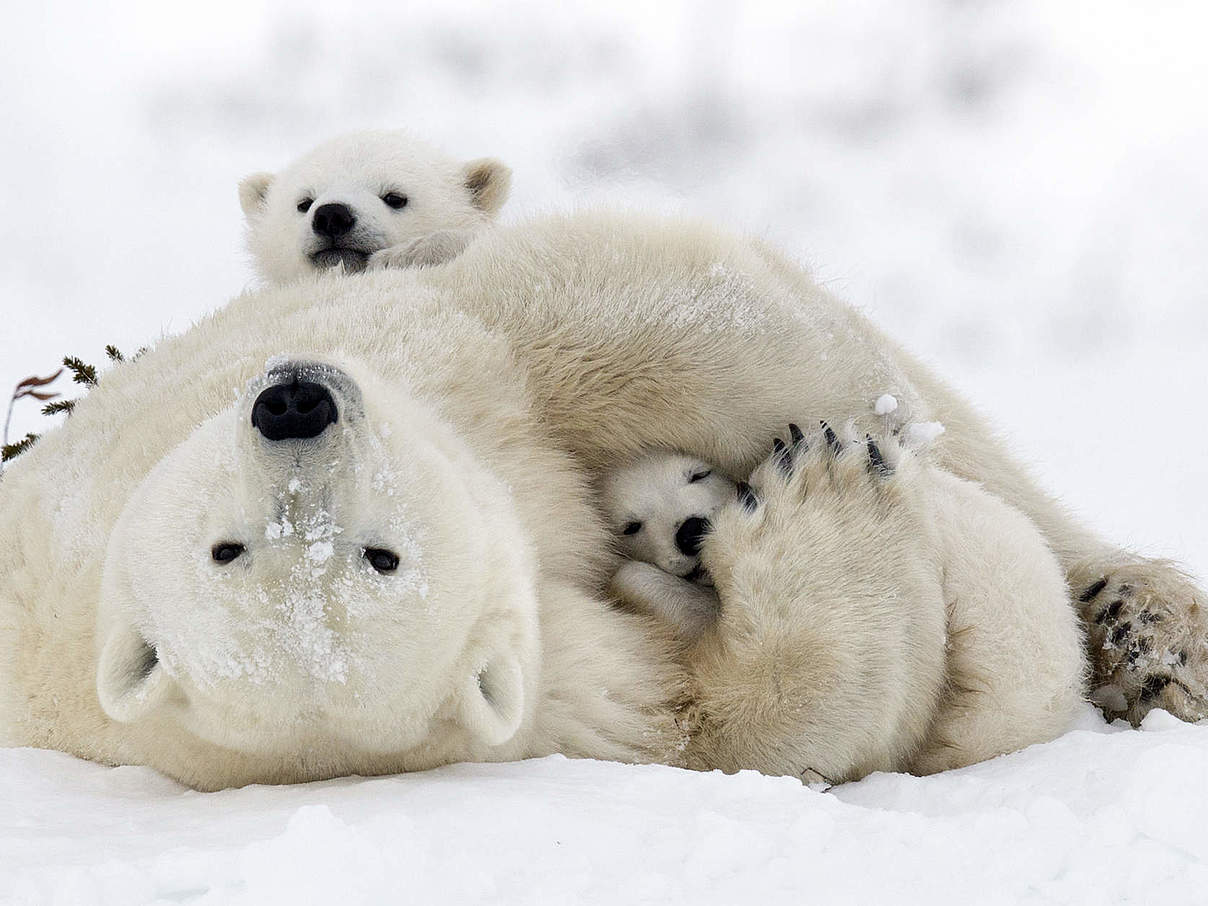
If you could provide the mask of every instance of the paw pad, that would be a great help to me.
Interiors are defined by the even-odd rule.
[[[1155,562],[1138,561],[1084,574],[1082,582],[1074,586],[1087,631],[1094,687],[1116,689],[1116,695],[1095,700],[1110,717],[1125,716],[1136,725],[1150,708],[1161,707],[1182,718],[1194,720],[1208,715],[1208,686],[1201,677],[1205,671],[1205,633],[1193,610],[1198,591],[1183,576],[1164,574]]]

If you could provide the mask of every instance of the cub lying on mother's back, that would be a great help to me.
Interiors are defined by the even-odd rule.
[[[258,274],[267,282],[281,284],[313,272],[342,265],[346,271],[360,271],[369,266],[407,267],[438,264],[458,255],[494,218],[508,196],[511,170],[499,161],[487,157],[460,164],[402,131],[368,131],[347,134],[319,145],[278,174],[254,173],[240,182],[239,195],[248,226],[248,243]]]

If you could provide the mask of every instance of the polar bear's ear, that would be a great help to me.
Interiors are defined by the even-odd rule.
[[[482,158],[465,163],[462,168],[463,183],[470,192],[472,203],[490,217],[494,217],[507,199],[511,181],[511,169],[498,160],[493,158]]]
[[[268,190],[274,178],[273,173],[263,172],[258,172],[245,177],[239,184],[239,196],[241,207],[247,219],[252,220],[259,216],[264,211]]]
[[[111,630],[100,655],[96,681],[98,698],[103,709],[112,719],[124,723],[133,721],[153,710],[164,700],[172,684],[154,649],[138,631],[127,625],[119,625]]]
[[[464,687],[458,710],[458,721],[476,737],[491,746],[501,745],[511,739],[518,730],[523,719],[525,698],[523,675],[519,662],[512,653],[502,652],[478,671]]]

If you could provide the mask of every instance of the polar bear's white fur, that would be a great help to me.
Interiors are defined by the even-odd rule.
[[[1031,727],[1034,742],[1050,738],[1068,726],[1083,697],[1081,639],[1059,564],[1035,528],[1020,513],[969,482],[953,477],[899,446],[894,434],[867,441],[823,428],[810,440],[794,425],[748,482],[736,486],[708,463],[668,451],[652,451],[608,472],[601,484],[602,507],[628,560],[620,566],[610,585],[620,599],[669,623],[679,638],[691,643],[686,664],[701,683],[698,708],[730,713],[719,751],[711,751],[705,763],[736,768],[753,763],[733,729],[748,702],[766,701],[767,690],[743,689],[736,699],[734,657],[745,659],[744,676],[785,684],[782,665],[813,649],[809,636],[832,614],[829,607],[815,618],[800,604],[774,633],[765,617],[755,638],[746,640],[743,628],[764,589],[778,589],[801,569],[791,558],[825,547],[827,541],[805,523],[813,518],[830,534],[836,495],[868,515],[911,519],[918,536],[904,551],[912,569],[922,557],[940,577],[938,595],[924,591],[909,596],[869,593],[844,620],[880,623],[879,632],[851,636],[850,658],[875,665],[865,679],[881,685],[876,694],[935,702],[937,686],[944,689],[924,738],[905,738],[906,747],[923,746],[910,767],[925,773],[978,761],[1022,744],[1021,727]],[[745,606],[721,611],[717,594],[696,582],[697,573],[711,577],[717,568],[728,600]],[[802,700],[812,695],[809,667],[801,664],[792,680]],[[879,572],[849,552],[843,568],[859,578]],[[881,557],[893,557],[893,543],[879,543],[872,525],[864,545]],[[676,546],[686,524],[694,537],[700,520],[707,520],[703,543]],[[778,771],[796,753],[792,745],[757,766]],[[746,501],[718,520],[720,539],[708,538],[724,502]],[[772,520],[776,546],[768,550],[763,519]],[[829,779],[816,766],[798,772],[809,779]],[[891,739],[900,728],[888,725],[880,730]],[[819,728],[803,725],[799,735],[817,734]],[[862,703],[872,691],[865,687],[857,697]]]
[[[767,248],[690,224],[584,213],[488,232],[444,267],[321,276],[239,299],[188,331],[106,374],[69,420],[13,465],[0,484],[0,730],[6,743],[53,747],[104,762],[146,763],[199,788],[416,769],[463,759],[505,759],[550,753],[848,778],[869,770],[943,767],[929,752],[970,727],[940,719],[953,697],[978,694],[977,678],[1036,700],[1018,726],[995,726],[981,757],[1055,732],[1046,715],[1080,667],[1069,645],[1071,611],[1044,548],[1054,551],[1089,616],[1105,593],[1120,596],[1116,613],[1162,611],[1160,643],[1187,656],[1137,671],[1096,660],[1138,712],[1157,702],[1190,717],[1202,712],[1203,615],[1194,605],[1199,592],[1168,566],[1127,556],[1077,527],[1024,476],[967,406],[860,317]],[[720,619],[690,659],[660,623],[612,607],[601,592],[618,563],[591,497],[591,479],[645,449],[680,449],[737,476],[749,475],[784,424],[853,418],[857,437],[882,429],[869,401],[892,392],[906,419],[943,421],[934,470],[904,468],[882,486],[840,461],[824,481],[807,461],[790,482],[751,481],[762,498],[753,510],[737,502],[718,513],[704,553],[721,599]],[[327,374],[341,417],[315,438],[268,449],[247,422],[258,389],[298,370]],[[997,619],[964,629],[959,606],[944,614],[943,536],[988,560],[985,598],[1004,603]],[[939,646],[946,619],[961,630],[996,637],[1051,632],[1024,664],[1007,655],[966,666]],[[1000,563],[980,539],[987,521],[1009,529],[1029,563]],[[363,554],[370,547],[394,550],[399,567],[385,576]],[[951,498],[991,501],[937,510],[936,483],[952,482]],[[214,560],[215,546],[237,541],[246,551],[231,563]],[[991,586],[1000,568],[1021,584],[1004,592]]]
[[[710,716],[695,739],[706,764],[775,770],[796,762],[806,778],[843,779],[897,763],[921,774],[963,765],[1055,736],[1067,728],[1082,699],[1081,637],[1058,562],[1036,529],[1022,514],[968,481],[957,478],[897,444],[896,437],[837,436],[828,428],[781,445],[738,491],[744,502],[717,515],[702,554],[725,605],[687,657],[698,686],[694,705]],[[779,737],[779,748],[757,733],[766,716],[753,709],[778,698],[798,702],[824,698],[827,708],[803,708],[780,720],[797,728]],[[851,747],[853,733],[864,737],[866,761],[849,768],[850,753],[827,749],[834,742]],[[822,586],[846,591],[845,607],[813,606]],[[809,764],[799,763],[798,738],[817,738]],[[789,608],[778,590],[806,581]],[[886,703],[872,722],[863,704],[875,698]],[[802,558],[814,558],[813,568],[804,570]],[[885,749],[885,740],[896,740],[899,749]]]
[[[510,170],[499,161],[488,157],[460,164],[403,131],[361,131],[334,138],[314,148],[278,174],[262,172],[249,175],[239,184],[239,198],[246,220],[248,246],[258,273],[266,282],[283,283],[339,264],[348,272],[370,267],[400,267],[439,264],[459,254],[494,218],[506,200],[510,185]]]

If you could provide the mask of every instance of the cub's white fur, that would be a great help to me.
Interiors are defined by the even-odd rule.
[[[834,587],[852,584],[852,614],[826,612],[818,618],[881,624],[881,633],[851,636],[851,655],[877,666],[868,675],[883,684],[879,694],[938,703],[932,725],[916,724],[913,735],[892,722],[882,728],[882,740],[899,740],[905,751],[919,749],[910,767],[921,774],[970,763],[1061,733],[1074,716],[1085,693],[1080,635],[1059,564],[1035,528],[1020,513],[969,482],[951,476],[898,445],[894,436],[880,436],[873,447],[848,435],[829,443],[821,432],[812,441],[792,439],[754,472],[747,507],[735,506],[721,519],[722,538],[704,541],[704,562],[719,570],[724,587],[750,577],[742,594],[726,595],[754,609],[763,588],[780,589],[776,576],[802,571],[788,556],[810,558],[815,544],[824,551],[829,538],[819,539],[803,522],[811,519],[829,527],[835,506],[864,508],[867,513],[912,519],[917,533],[905,559],[932,564],[941,581],[914,595],[878,594],[858,586],[879,571],[853,551],[846,552],[849,576],[833,576]],[[794,685],[808,699],[810,668],[787,677],[781,660],[789,649],[792,668],[818,628],[807,612],[792,613],[782,632],[748,639],[741,628],[751,612],[729,611],[718,628],[719,600],[700,554],[687,555],[675,542],[687,520],[706,518],[709,530],[722,507],[736,500],[736,484],[708,462],[675,453],[656,450],[609,471],[601,484],[601,504],[626,556],[610,587],[617,597],[670,623],[681,640],[701,643],[687,650],[686,664],[701,683],[696,705],[708,713],[733,708],[722,743],[705,761],[734,768],[754,762],[781,772],[794,751],[767,752],[732,731],[746,704],[733,698],[733,657],[747,658],[747,675]],[[807,781],[851,775],[821,756],[797,772]],[[896,762],[906,754],[873,747],[859,774]],[[871,531],[864,544],[870,557],[892,557],[892,548]],[[720,694],[713,689],[716,646],[725,639]],[[760,521],[777,518],[771,550]],[[766,701],[767,691],[743,691],[747,702]],[[1033,728],[1030,741],[1020,736],[1023,727]],[[785,545],[786,536],[797,536],[801,544]],[[1042,671],[1040,675],[1020,676],[1022,669]],[[802,724],[802,735],[821,729]]]
[[[263,172],[247,176],[239,185],[239,199],[246,219],[248,244],[257,272],[267,282],[282,283],[340,264],[348,272],[369,268],[437,265],[456,256],[493,220],[508,196],[511,170],[490,157],[460,164],[402,131],[366,131],[344,135],[319,145],[276,175]],[[332,213],[344,220],[335,228]]]
[[[1029,480],[976,413],[909,356],[770,249],[696,224],[584,213],[487,231],[444,267],[323,276],[243,296],[179,336],[105,374],[67,421],[4,472],[0,510],[0,743],[52,747],[104,762],[149,764],[198,788],[420,769],[457,760],[567,755],[847,778],[875,768],[924,770],[949,763],[931,752],[979,729],[953,702],[1010,688],[1015,725],[992,724],[979,756],[1020,746],[1057,730],[1068,678],[1080,675],[1071,614],[1106,590],[1160,615],[1152,638],[1186,656],[1162,663],[1165,685],[1129,669],[1117,652],[1092,651],[1096,675],[1117,679],[1132,716],[1157,704],[1189,717],[1204,716],[1203,594],[1169,565],[1130,556],[1079,527]],[[890,392],[904,420],[944,423],[929,466],[905,464],[892,481],[872,484],[863,461],[805,462],[789,482],[753,475],[760,505],[729,504],[716,513],[702,555],[720,597],[719,617],[689,656],[659,621],[611,606],[604,591],[619,562],[592,494],[592,480],[646,449],[681,450],[736,477],[750,476],[786,423],[854,422],[854,437],[883,432],[871,402]],[[255,391],[290,362],[328,370],[341,417],[320,436],[269,452],[247,426]],[[983,636],[971,666],[935,654],[946,625]],[[362,548],[391,546],[401,557],[391,577],[367,568]],[[215,573],[212,545],[234,539],[248,554]],[[944,570],[945,556],[960,545],[973,572]],[[1076,584],[1071,602],[1045,545]],[[1003,562],[1003,531],[1023,562]],[[1018,634],[1035,645],[995,644]]]
[[[719,514],[702,553],[725,605],[686,658],[697,684],[694,702],[704,715],[694,754],[702,763],[734,769],[741,764],[784,773],[791,764],[804,779],[841,780],[897,765],[923,774],[970,763],[1057,735],[1068,727],[1084,695],[1081,636],[1058,562],[1033,525],[1016,510],[969,481],[957,478],[900,445],[891,433],[866,440],[850,431],[835,438],[821,431],[786,445],[753,472],[743,505],[728,507]],[[771,740],[757,730],[768,717],[755,709],[777,699],[787,706],[780,719],[797,730]],[[818,739],[805,763],[793,738]],[[791,606],[778,590],[803,581]],[[823,699],[827,708],[791,708],[788,703]],[[875,722],[863,704],[875,697],[883,702]],[[850,748],[853,732],[865,739],[855,762]],[[835,533],[839,523],[852,529],[851,535]]]
[[[718,602],[709,573],[700,566],[700,540],[719,508],[735,499],[735,483],[717,468],[697,458],[669,451],[652,451],[607,472],[601,484],[601,505],[621,551],[629,558],[612,578],[611,589],[618,598],[667,620],[682,638],[694,638],[715,618]]]

